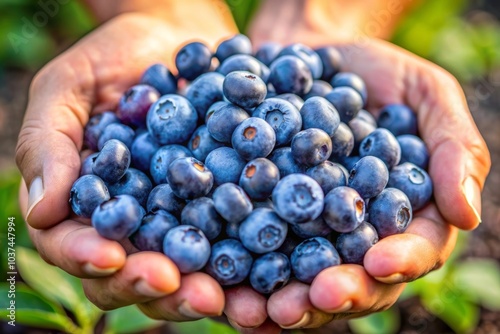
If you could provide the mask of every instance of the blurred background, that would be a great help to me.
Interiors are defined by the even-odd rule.
[[[489,334],[500,333],[500,100],[500,2],[495,0],[423,0],[401,22],[392,38],[393,42],[444,67],[456,76],[462,84],[473,116],[490,149],[493,165],[483,193],[483,222],[474,232],[461,234],[459,242],[452,257],[442,269],[410,284],[396,305],[385,312],[354,321],[338,323],[326,332],[367,334],[374,333],[472,333]],[[78,280],[44,263],[34,251],[24,228],[17,204],[17,196],[20,178],[14,162],[14,151],[26,103],[29,83],[37,69],[95,27],[95,21],[77,0],[65,1],[57,14],[47,20],[46,24],[27,34],[21,34],[25,23],[43,10],[36,0],[0,0],[0,270],[0,333],[234,333],[228,326],[208,320],[182,324],[166,324],[143,318],[134,306],[105,314],[86,302]],[[17,308],[17,327],[7,326],[4,297],[7,293],[7,223],[9,217],[15,217],[18,271]],[[227,0],[241,31],[245,31],[252,14],[258,7],[260,1]],[[23,41],[12,39],[13,34],[26,37]]]

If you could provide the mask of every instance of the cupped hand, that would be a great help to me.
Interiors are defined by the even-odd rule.
[[[71,185],[79,176],[83,129],[91,114],[114,109],[121,95],[130,87],[138,82],[143,71],[150,65],[160,62],[173,67],[173,56],[182,43],[194,39],[201,41],[213,48],[218,40],[235,34],[234,25],[210,23],[208,27],[195,27],[196,23],[183,21],[161,21],[150,16],[129,13],[118,16],[97,29],[42,69],[36,76],[31,86],[28,105],[17,148],[17,162],[25,182],[21,188],[20,203],[28,223],[31,237],[40,254],[46,261],[59,267],[71,274],[81,278],[88,298],[99,307],[106,310],[137,303],[145,314],[153,318],[180,321],[221,315],[223,311],[235,317],[234,323],[240,322],[253,327],[262,324],[266,318],[265,299],[254,294],[240,302],[234,302],[246,292],[225,293],[214,279],[203,273],[181,275],[175,265],[162,254],[147,252],[135,252],[130,243],[107,240],[99,236],[86,220],[71,215],[68,202]],[[236,308],[243,306],[253,311],[242,313]]]
[[[475,228],[480,223],[481,203],[481,191],[490,168],[490,158],[488,150],[469,112],[463,91],[456,79],[439,67],[414,55],[386,42],[364,38],[358,43],[337,45],[343,56],[342,70],[357,73],[365,80],[368,91],[368,110],[376,115],[383,106],[393,103],[408,104],[417,114],[419,131],[431,154],[429,172],[434,184],[434,202],[414,214],[414,219],[406,233],[385,238],[371,248],[365,256],[364,266],[345,264],[327,269],[321,272],[310,285],[293,282],[271,296],[267,304],[267,311],[272,320],[284,328],[310,328],[322,326],[334,319],[357,317],[389,308],[396,301],[404,287],[404,283],[414,280],[439,267],[446,261],[455,245],[458,228],[468,230]],[[328,37],[314,40],[297,40],[313,47],[329,45]]]

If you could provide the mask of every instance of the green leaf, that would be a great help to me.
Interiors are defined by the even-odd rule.
[[[187,322],[172,324],[176,331],[180,333],[218,334],[237,334],[237,331],[230,327],[224,324],[208,319],[202,319],[197,321]]]
[[[0,295],[7,297],[0,299],[0,317],[9,321],[14,319],[9,318],[11,301],[15,301],[15,322],[26,325],[38,327],[54,329],[69,332],[78,332],[77,326],[68,318],[60,305],[46,299],[33,290],[22,283],[16,282],[15,291],[15,296],[9,296],[10,291],[10,287],[8,283],[4,283],[0,284]]]
[[[157,327],[165,323],[163,321],[153,320],[145,315],[134,305],[114,310],[106,313],[106,325],[104,333],[109,334],[121,334],[134,333]]]
[[[473,301],[478,302],[483,306],[493,310],[500,310],[500,267],[496,261],[488,259],[480,259],[476,258],[465,261],[457,265],[453,274],[454,284],[466,295]]]
[[[48,299],[59,302],[67,309],[73,312],[82,326],[87,327],[92,326],[102,313],[88,301],[84,294],[80,279],[70,275],[59,268],[49,265],[42,259],[36,251],[21,247],[16,247],[17,257],[17,265],[22,278],[35,290]]]
[[[354,334],[377,334],[381,333],[388,334],[397,333],[400,327],[400,320],[399,315],[395,308],[392,308],[385,311],[371,314],[371,315],[356,319],[349,320],[349,326],[351,330]]]

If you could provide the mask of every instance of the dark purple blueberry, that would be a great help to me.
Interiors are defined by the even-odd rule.
[[[412,219],[412,208],[409,199],[401,190],[394,188],[387,188],[374,198],[370,200],[369,211],[369,216],[370,222],[376,229],[381,239],[394,234],[402,233],[406,230]]]
[[[338,253],[334,246],[326,239],[321,237],[314,237],[303,241],[295,248],[291,256],[291,264],[294,275],[299,280],[305,283],[311,283],[316,276],[323,270],[329,267],[340,265],[341,261]]]
[[[131,125],[137,127],[144,126],[145,124],[147,114],[152,104],[157,101],[160,95],[156,89],[148,85],[140,84],[141,85],[136,85],[127,90],[121,98],[117,107],[117,115],[124,124]]]
[[[202,120],[204,119],[208,108],[216,102],[223,100],[223,88],[224,76],[215,72],[209,72],[201,75],[192,82],[187,89],[186,96],[198,113],[198,118]]]
[[[152,189],[152,184],[150,180],[147,175],[142,172],[138,170],[133,168],[129,168],[124,175],[118,182],[108,185],[108,189],[111,196],[123,195],[124,194],[130,195],[136,198],[139,203],[144,207],[146,207],[147,200],[150,193]]]
[[[154,64],[147,69],[144,73],[141,79],[140,83],[154,87],[161,95],[172,94],[176,93],[177,89],[177,80],[167,67],[161,64]]]
[[[187,146],[195,158],[203,162],[204,162],[209,153],[217,148],[225,146],[224,144],[215,140],[210,134],[207,129],[206,125],[202,125],[196,129],[191,138]]]
[[[293,93],[299,95],[304,95],[308,93],[312,87],[313,77],[307,64],[299,58],[295,56],[286,55],[278,58],[272,63],[270,68],[271,72],[269,78],[269,82],[275,87],[277,94],[286,93]]]
[[[275,209],[279,216],[290,223],[303,223],[317,218],[323,210],[324,202],[324,195],[322,190],[316,181],[307,175],[299,174],[290,174],[279,181],[272,193],[272,198]]]
[[[286,237],[288,229],[288,225],[287,222],[280,218],[272,209],[260,208],[255,210],[240,224],[239,231],[239,236],[245,248],[255,253],[261,254],[276,250],[282,245]]]
[[[211,64],[212,55],[207,46],[199,42],[191,42],[180,49],[175,58],[175,63],[180,77],[184,78],[190,81],[192,81],[202,74],[209,71]]]
[[[328,136],[333,136],[340,123],[340,118],[338,112],[329,101],[322,97],[316,96],[318,97],[312,97],[306,100],[300,111],[301,117],[302,117],[303,129],[317,128],[322,130],[327,133]]]
[[[105,127],[100,136],[98,142],[98,150],[102,150],[105,143],[109,140],[113,139],[118,140],[123,143],[130,149],[132,145],[135,135],[134,130],[128,126],[118,123],[112,123]]]
[[[330,83],[334,88],[341,87],[350,87],[357,91],[362,97],[364,104],[367,100],[367,90],[366,85],[362,78],[356,74],[348,72],[337,73],[331,80]]]
[[[120,123],[120,121],[114,113],[110,111],[107,111],[100,114],[95,115],[90,118],[84,130],[84,142],[85,146],[94,151],[98,151],[98,141],[100,136],[102,132],[106,126],[112,123]]]
[[[251,269],[253,259],[251,255],[238,240],[232,239],[227,239],[215,243],[212,247],[210,257],[205,269],[208,274],[216,279],[222,286],[233,285],[243,282],[247,277]]]
[[[324,131],[318,128],[309,128],[298,133],[294,136],[291,145],[291,151],[294,159],[300,164],[311,167],[311,166],[315,166],[325,161],[330,157],[332,149],[332,142],[330,136]]]
[[[332,231],[332,230],[325,222],[323,218],[320,216],[314,220],[299,224],[290,224],[291,230],[299,237],[305,239],[313,237],[325,237],[329,235]]]
[[[383,128],[378,128],[367,136],[361,143],[359,149],[359,154],[361,157],[368,156],[375,156],[382,160],[387,166],[389,170],[398,164],[401,158],[401,149],[397,140],[391,132]]]
[[[98,155],[98,153],[93,153],[84,159],[81,165],[80,174],[80,176],[86,175],[93,174],[92,167],[95,160]]]
[[[196,128],[198,119],[198,115],[195,109],[192,105],[185,97],[174,94],[169,94],[163,96],[151,106],[147,116],[147,124],[148,130],[151,135],[160,145],[175,144],[179,144],[188,140]]]
[[[121,240],[130,236],[139,228],[144,214],[144,210],[133,196],[127,195],[119,195],[112,198],[96,207],[91,218],[92,224],[102,238],[103,237],[112,240]]]
[[[304,96],[305,101],[306,100],[310,98],[315,96],[324,97],[329,93],[330,93],[333,88],[329,83],[321,80],[314,80],[311,89],[309,93]]]
[[[158,145],[147,131],[136,136],[131,146],[132,165],[136,168],[146,173],[150,172],[151,159],[155,153],[159,148]]]
[[[173,193],[178,197],[185,199],[192,199],[204,196],[208,194],[212,188],[214,181],[214,179],[211,171],[201,162],[192,157],[186,157],[184,158],[179,158],[173,161],[169,166],[167,173],[167,180],[172,189]]]
[[[230,38],[223,41],[219,44],[215,53],[215,57],[222,63],[226,59],[231,56],[238,54],[246,54],[250,55],[252,52],[252,45],[248,37],[242,34],[237,34]]]
[[[214,179],[214,183],[216,186],[228,182],[238,184],[241,173],[246,164],[246,161],[240,157],[234,149],[227,147],[220,147],[209,153],[205,161],[206,166],[213,173]]]
[[[378,236],[374,227],[370,224],[366,222],[362,222],[356,229],[348,233],[340,234],[336,242],[336,247],[344,263],[349,263],[363,265],[364,256],[369,249],[378,242]]]
[[[378,158],[373,156],[367,156],[360,159],[351,170],[348,182],[349,187],[354,188],[360,195],[364,199],[371,198],[378,195],[386,186],[389,178],[389,172],[384,162]]]
[[[258,105],[263,101],[266,95],[267,91],[266,85],[262,79],[252,73],[244,71],[235,71],[227,74],[223,82],[223,91],[224,95],[230,102],[247,110],[255,108]]]
[[[255,55],[256,60],[257,59],[267,66],[271,66],[269,65],[275,60],[282,49],[282,47],[280,44],[273,42],[266,42],[261,45],[257,51]]]
[[[326,194],[336,187],[345,186],[347,185],[347,179],[342,166],[339,164],[330,161],[326,161],[308,169],[307,168],[306,174],[315,180],[321,187],[325,195]]]
[[[392,104],[388,105],[381,109],[378,119],[378,126],[387,129],[391,132],[396,136],[406,134],[417,135],[417,119],[416,115],[408,106],[400,104]]]
[[[432,196],[433,188],[432,180],[426,171],[411,163],[408,162],[394,167],[391,171],[389,176],[388,187],[397,188],[405,193],[410,201],[413,210],[418,210],[426,206],[430,201]]]
[[[362,198],[356,190],[345,186],[341,186],[333,189],[325,196],[325,204],[322,216],[328,226],[334,230],[342,233],[351,232],[363,222],[365,214],[365,203]]]
[[[326,46],[328,47],[323,47],[315,50],[322,62],[323,66],[323,72],[321,76],[321,79],[327,82],[331,80],[333,76],[339,72],[342,61],[342,57],[339,51],[335,48],[331,46]]]
[[[232,104],[228,104],[223,106],[215,111],[208,120],[206,124],[209,132],[214,139],[220,142],[226,143],[230,143],[232,134],[236,127],[249,117],[248,113],[244,109]]]
[[[258,158],[250,161],[244,168],[238,183],[248,195],[248,196],[254,200],[263,201],[270,197],[275,186],[278,182],[280,178],[280,174],[276,165],[269,160],[264,158]]]
[[[252,212],[253,206],[248,196],[241,187],[232,183],[225,183],[216,188],[212,196],[216,210],[227,222],[238,223],[242,221]]]
[[[73,211],[76,215],[81,216],[86,218],[90,218],[95,208],[105,201],[109,200],[110,195],[106,186],[102,179],[97,176],[91,174],[82,176],[74,182],[70,191],[70,199],[69,201]]]
[[[98,176],[107,183],[115,183],[123,176],[130,165],[131,159],[131,155],[129,150],[125,144],[120,141],[115,139],[112,139],[106,142],[96,158],[92,167],[93,173]]]
[[[155,212],[145,215],[138,230],[130,236],[130,240],[135,247],[141,251],[150,251],[163,252],[163,241],[168,231],[174,227],[178,226],[179,222],[173,215],[166,211],[162,210],[159,210]]]
[[[334,89],[329,93],[325,97],[328,101],[332,103],[339,113],[341,121],[347,123],[353,119],[362,108],[364,104],[361,95],[357,91],[350,87],[339,87]]]
[[[250,117],[239,124],[233,132],[231,142],[234,149],[242,158],[248,161],[254,159],[262,157],[267,157],[272,151],[275,145],[276,139],[276,135],[271,125],[261,118],[254,117]]]
[[[349,156],[353,150],[354,146],[354,136],[350,128],[344,123],[340,122],[336,130],[331,137],[332,143],[332,149],[331,158],[341,158]]]
[[[217,72],[222,73],[220,74],[226,75],[234,71],[246,71],[254,74],[260,77],[262,76],[262,64],[258,60],[253,57],[249,55],[240,54],[238,55],[234,55],[228,58],[217,68]]]
[[[155,212],[161,210],[167,211],[172,214],[180,220],[182,210],[185,206],[185,201],[179,197],[175,196],[169,184],[160,184],[152,189],[149,195],[147,202],[147,212]]]
[[[269,294],[274,292],[285,286],[289,279],[291,271],[291,268],[289,260],[287,256],[281,253],[272,252],[264,255],[256,259],[253,264],[249,277],[250,277],[250,283],[254,290],[263,294]]]
[[[277,58],[288,55],[297,57],[304,61],[309,68],[314,80],[315,79],[319,79],[321,77],[323,70],[323,66],[322,61],[318,54],[313,50],[307,46],[300,43],[295,43],[288,46],[284,47],[280,53]]]
[[[158,184],[167,183],[166,178],[167,172],[171,163],[175,160],[179,158],[190,157],[192,156],[191,152],[185,147],[181,145],[168,145],[160,147],[154,154],[151,159],[150,164],[150,173],[155,183]]]
[[[401,158],[400,163],[410,162],[414,164],[423,169],[427,169],[429,161],[429,152],[425,144],[419,137],[412,135],[401,135],[396,137],[401,148]]]
[[[269,155],[268,159],[272,161],[278,168],[280,175],[280,177],[284,177],[290,174],[300,173],[304,173],[306,170],[306,166],[298,164],[293,157],[292,152],[290,147],[282,147],[284,148],[279,148],[275,150]]]
[[[163,244],[163,251],[165,255],[173,261],[181,273],[186,274],[198,271],[204,267],[210,256],[210,243],[202,231],[194,226],[186,225],[180,225],[170,229],[165,236]]]
[[[182,224],[194,226],[203,231],[208,240],[214,240],[220,233],[222,228],[223,220],[221,216],[217,212],[214,205],[214,201],[212,199],[205,197],[200,197],[189,202],[182,211],[181,220]]]

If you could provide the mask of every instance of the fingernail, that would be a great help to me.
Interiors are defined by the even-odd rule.
[[[259,327],[261,325],[257,325],[252,327],[247,327],[239,325],[237,322],[229,318],[227,318],[228,321],[231,326],[237,330],[252,329]]]
[[[285,329],[296,329],[304,327],[308,325],[311,319],[311,315],[310,312],[305,312],[301,319],[297,322],[293,324],[284,326],[285,325],[281,325],[282,328]]]
[[[349,301],[344,302],[344,304],[343,304],[339,307],[328,311],[328,313],[342,313],[347,311],[351,309],[353,304],[352,305],[352,301],[348,300]]]
[[[118,270],[119,268],[115,267],[103,268],[98,267],[89,262],[87,262],[82,266],[82,270],[86,273],[93,276],[107,276],[112,274]]]
[[[35,177],[32,181],[29,190],[28,205],[28,209],[26,214],[27,220],[31,212],[38,203],[42,200],[44,195],[43,182],[41,177]]]
[[[161,291],[158,290],[152,287],[146,280],[142,279],[141,279],[135,283],[134,288],[135,290],[138,294],[150,297],[159,297],[164,296],[167,294],[165,292]]]
[[[200,319],[206,317],[206,315],[200,313],[194,310],[191,306],[187,300],[185,300],[179,305],[178,310],[179,313],[187,317],[194,319]]]
[[[462,185],[462,189],[466,199],[470,207],[474,213],[479,224],[482,222],[480,214],[481,207],[481,192],[480,188],[478,184],[473,177],[469,176],[465,180]]]
[[[388,284],[394,284],[401,283],[404,281],[405,277],[400,273],[396,273],[385,277],[375,277],[375,279],[381,282]]]

